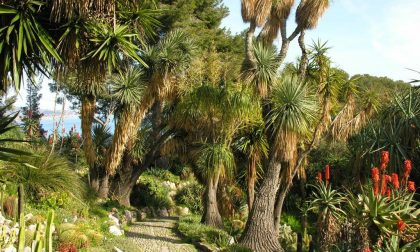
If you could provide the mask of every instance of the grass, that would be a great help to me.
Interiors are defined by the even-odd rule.
[[[189,216],[187,217],[181,217],[178,223],[177,227],[179,232],[180,232],[184,235],[187,242],[202,242],[206,244],[215,249],[228,248],[231,237],[226,231],[205,225],[200,223],[200,216]]]

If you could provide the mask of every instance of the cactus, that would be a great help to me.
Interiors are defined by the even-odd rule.
[[[4,194],[6,189],[6,185],[3,183],[2,185],[1,183],[0,196],[0,203],[1,213],[4,217],[5,212],[4,214]]]
[[[25,243],[25,231],[26,233],[25,227],[25,223],[24,212],[20,213],[19,221],[20,221],[18,240],[18,247],[17,251],[19,252],[23,252],[24,251]]]
[[[43,250],[43,245],[42,240],[39,240],[36,244],[35,249],[32,251],[37,252],[42,252]]]
[[[48,215],[47,222],[46,230],[45,235],[45,252],[53,252],[52,245],[52,227],[54,216],[54,211],[50,211]]]
[[[19,184],[18,189],[18,216],[19,216],[23,213],[24,209],[24,189],[23,184]]]
[[[41,247],[42,250],[42,243],[41,234],[41,230],[40,232],[41,225],[38,223],[36,227],[34,237],[32,241],[31,247],[31,251],[37,251],[36,249],[39,247]]]

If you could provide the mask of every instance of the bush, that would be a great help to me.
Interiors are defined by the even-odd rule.
[[[208,244],[211,246],[218,248],[226,248],[229,244],[231,237],[228,233],[223,230],[208,226],[200,223],[200,216],[190,216],[179,219],[181,220],[178,223],[178,230],[186,237],[189,242],[203,242]]]
[[[147,171],[144,175],[145,176],[149,175],[152,176],[153,176],[163,181],[169,181],[177,184],[180,182],[180,178],[172,173],[168,170],[158,168],[154,168]]]
[[[70,164],[66,159],[54,154],[50,156],[48,152],[44,151],[37,151],[34,156],[28,157],[22,157],[22,164],[15,163],[11,164],[0,170],[0,176],[6,178],[12,184],[17,184],[21,183],[24,185],[26,193],[36,199],[40,199],[43,195],[47,195],[56,192],[68,193],[68,194],[81,199],[85,194],[85,184],[79,175],[75,173]]]
[[[170,208],[174,205],[169,195],[169,189],[162,184],[163,181],[153,175],[145,174],[140,177],[138,184],[134,187],[132,195],[139,195],[139,197],[132,197],[132,202],[134,206],[141,207],[152,207],[156,209],[165,208]]]
[[[222,250],[220,251],[225,252],[252,252],[252,250],[246,247],[242,246],[238,244],[233,244]]]
[[[199,214],[203,212],[203,207],[202,196],[204,192],[204,187],[195,181],[185,186],[180,190],[178,192],[175,197],[175,200],[177,204],[188,208],[192,213]]]

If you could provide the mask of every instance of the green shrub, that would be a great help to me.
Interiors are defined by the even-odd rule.
[[[242,246],[238,244],[233,244],[222,250],[220,251],[225,252],[252,252],[252,250],[246,247]]]
[[[184,206],[188,208],[192,213],[199,214],[203,212],[203,208],[202,195],[204,193],[204,189],[202,185],[201,185],[197,182],[193,182],[185,186],[180,190],[176,193],[175,200],[178,206],[179,205]]]
[[[157,168],[153,168],[144,173],[144,176],[149,176],[147,175],[153,176],[163,181],[169,181],[177,184],[180,182],[180,178],[172,173],[168,170]]]
[[[182,217],[178,223],[178,230],[185,236],[188,241],[193,242],[204,242],[214,247],[219,248],[224,248],[228,246],[230,241],[231,237],[226,231],[205,225],[200,223],[200,216],[190,216],[186,217]]]
[[[17,184],[22,183],[28,196],[38,199],[46,194],[57,192],[67,193],[81,199],[85,194],[86,185],[79,175],[75,173],[70,164],[66,159],[54,154],[50,156],[48,152],[44,151],[37,151],[34,156],[28,157],[22,157],[22,164],[10,164],[3,169],[0,169],[0,177],[7,177],[9,182],[13,184]]]
[[[134,189],[133,192],[134,195],[139,195],[139,197],[134,197],[132,201],[133,205],[140,207],[152,207],[156,209],[163,208],[170,208],[174,205],[169,195],[169,189],[163,185],[161,180],[154,176],[149,174],[143,174],[140,178],[138,183]]]

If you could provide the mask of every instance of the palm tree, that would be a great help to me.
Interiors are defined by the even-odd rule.
[[[281,247],[277,240],[275,225],[275,208],[276,198],[274,197],[269,201],[270,195],[277,195],[279,189],[279,185],[289,183],[295,172],[297,153],[297,145],[306,135],[310,130],[316,117],[317,112],[316,99],[314,95],[310,93],[306,86],[299,81],[297,77],[286,77],[276,82],[269,99],[271,108],[266,118],[269,131],[268,137],[270,145],[269,159],[267,160],[268,166],[265,171],[264,178],[254,201],[254,207],[251,211],[245,230],[241,239],[241,243],[258,251],[269,249],[281,251]],[[261,239],[269,243],[259,245],[255,242]],[[284,190],[279,193],[285,194]]]
[[[158,26],[155,12],[152,6],[127,2],[116,7],[112,6],[113,10],[118,7],[118,15],[114,14],[112,20],[104,19],[96,12],[90,14],[84,13],[75,14],[62,26],[63,34],[59,40],[59,52],[65,57],[64,64],[57,65],[58,74],[70,74],[74,75],[79,86],[78,91],[81,101],[81,109],[83,144],[85,155],[90,168],[90,179],[91,185],[97,192],[100,187],[97,176],[100,172],[95,167],[95,155],[91,131],[94,119],[97,98],[103,96],[105,87],[104,83],[107,75],[121,70],[121,66],[126,66],[126,62],[131,60],[145,66],[145,61],[138,55],[141,50],[138,44],[143,45],[145,40],[154,35],[153,29]],[[101,12],[102,5],[96,11]],[[81,6],[72,6],[77,9]]]
[[[222,177],[233,174],[235,165],[232,144],[232,140],[237,133],[244,127],[250,124],[259,123],[261,113],[258,104],[249,89],[232,84],[224,87],[213,84],[202,84],[183,96],[176,108],[174,118],[174,123],[176,128],[185,130],[188,134],[186,141],[190,142],[191,150],[188,152],[190,157],[199,169],[199,174],[205,178],[206,191],[205,208],[202,221],[210,225],[219,227],[222,226],[222,220],[217,204],[217,199],[216,195],[219,182]]]
[[[222,218],[219,211],[217,202],[217,191],[220,178],[228,175],[233,172],[235,165],[233,152],[227,143],[217,143],[213,144],[204,144],[200,152],[199,158],[197,162],[202,173],[206,179],[206,194],[207,194],[205,210],[204,223],[208,225],[221,228],[223,225]]]
[[[275,53],[274,47],[270,46],[265,46],[261,43],[257,43],[253,45],[253,51],[252,53],[255,60],[255,64],[251,67],[246,69],[242,72],[242,77],[245,82],[253,86],[257,94],[262,98],[266,98],[270,91],[270,87],[274,81],[278,70],[278,59]]]
[[[268,144],[266,136],[264,130],[264,125],[260,124],[252,127],[239,135],[239,139],[235,143],[235,147],[246,155],[248,160],[248,169],[246,170],[247,184],[247,191],[248,209],[250,213],[251,211],[255,196],[255,186],[257,178],[258,171],[258,167],[262,166],[262,161],[268,157]]]
[[[138,107],[130,112],[127,110],[121,118],[132,118],[128,121],[121,120],[116,129],[111,147],[108,152],[107,159],[105,165],[106,171],[111,175],[115,174],[117,168],[120,163],[122,155],[124,151],[129,138],[134,137],[146,112],[149,110],[156,100],[163,98],[171,94],[171,92],[176,86],[177,76],[186,66],[189,61],[192,50],[192,45],[187,35],[180,31],[176,30],[169,33],[154,46],[146,48],[144,56],[148,66],[144,71],[147,84],[142,94],[141,102]]]
[[[314,29],[317,25],[320,18],[324,13],[329,6],[329,0],[301,0],[296,12],[296,22],[300,30]]]

